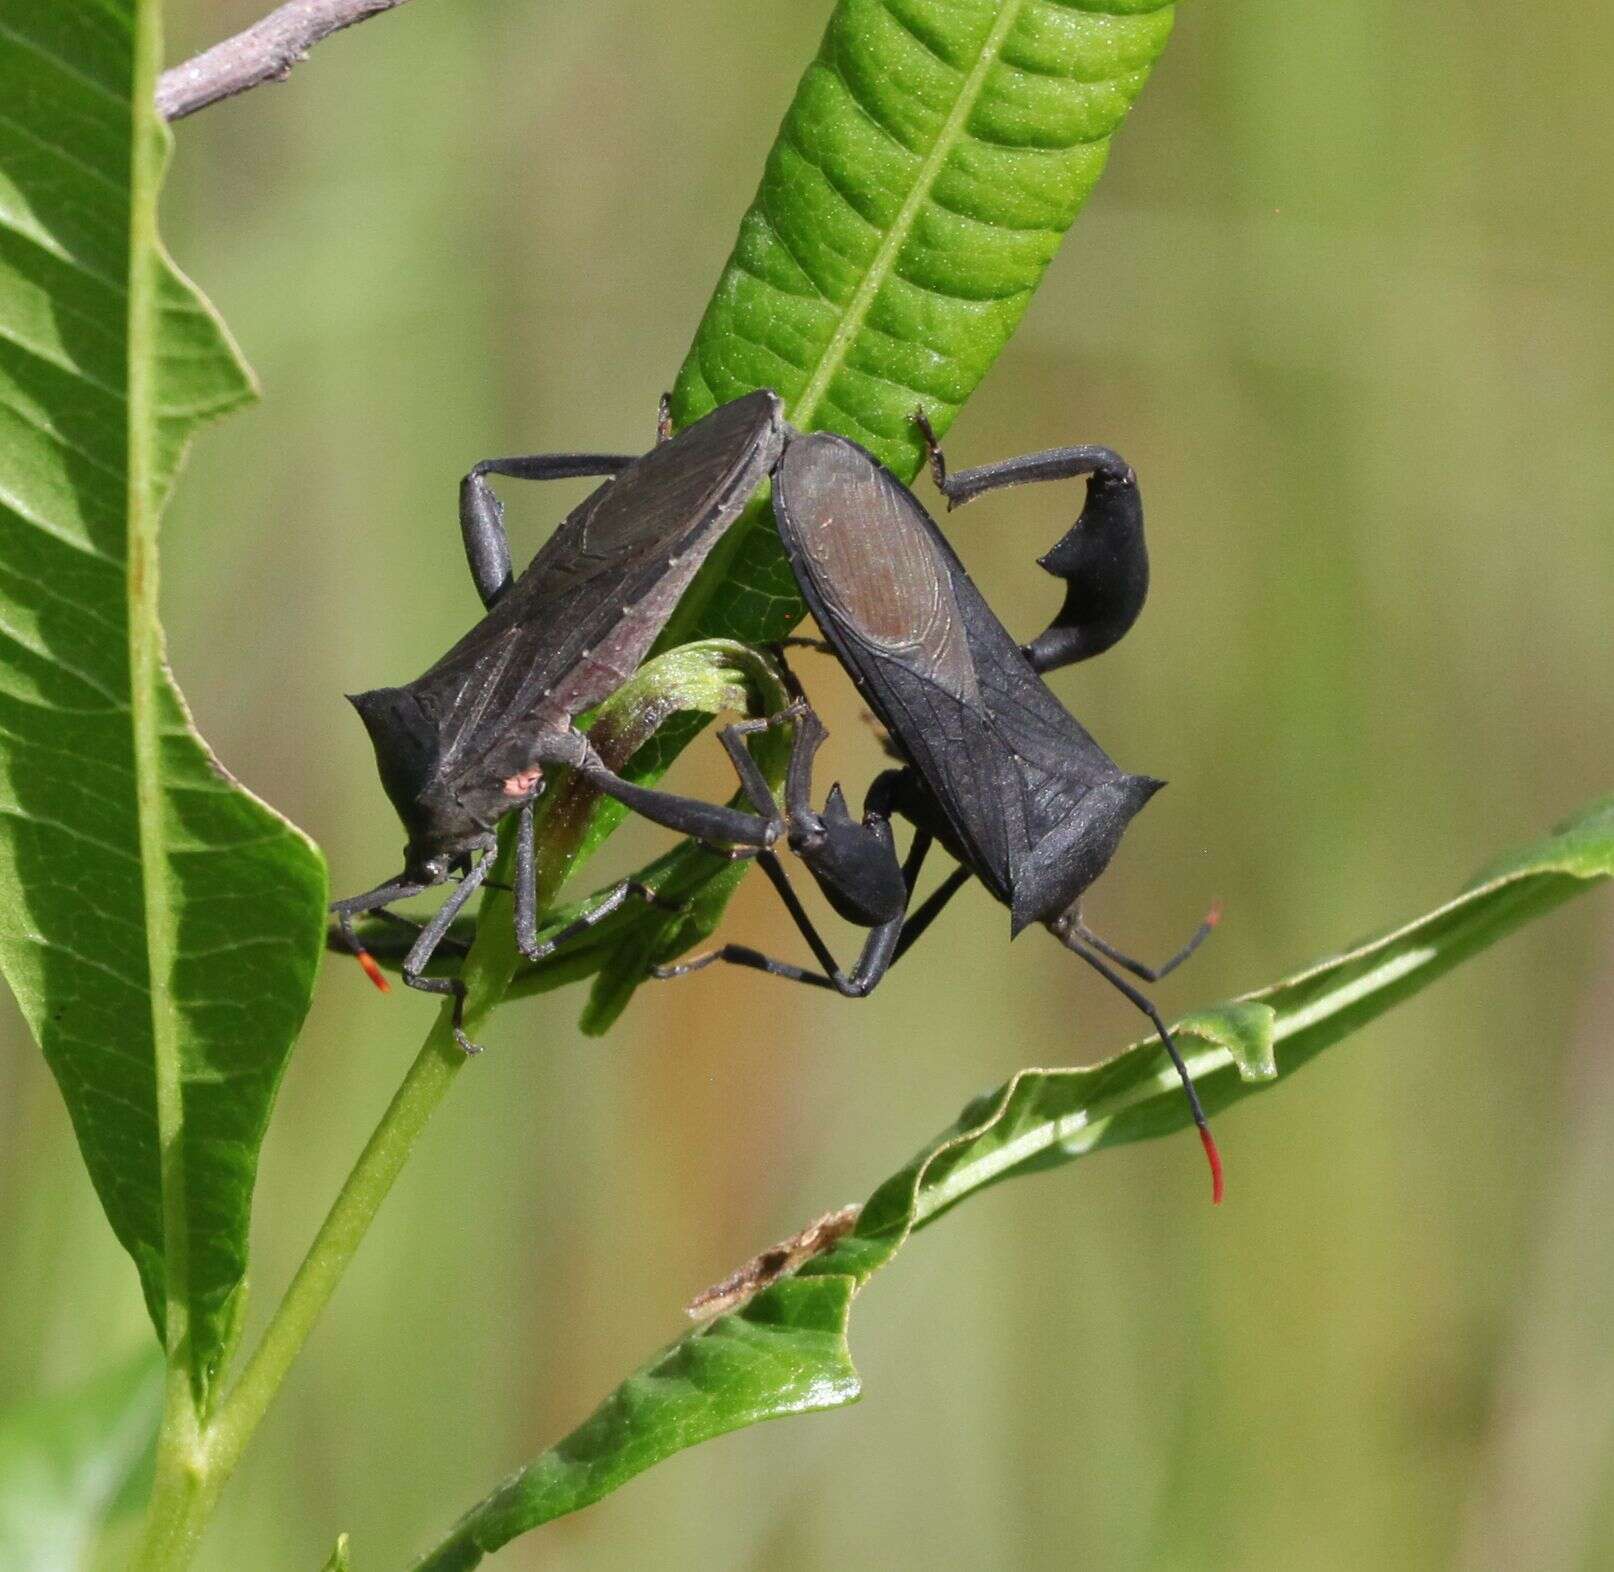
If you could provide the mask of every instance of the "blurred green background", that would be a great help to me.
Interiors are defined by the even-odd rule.
[[[1405,0],[1318,5],[1192,5],[1024,325],[948,440],[956,464],[1074,440],[1107,440],[1136,464],[1149,508],[1156,590],[1131,638],[1056,684],[1123,764],[1173,781],[1134,828],[1088,914],[1115,943],[1163,956],[1219,896],[1228,914],[1212,945],[1159,992],[1169,1010],[1216,1001],[1444,898],[1481,862],[1609,786],[1614,454],[1612,11]],[[499,1567],[1586,1568],[1614,1565],[1613,917],[1605,896],[1536,925],[1275,1092],[1221,1117],[1230,1199],[1213,1214],[1196,1143],[1180,1136],[990,1192],[920,1239],[860,1302],[853,1342],[869,1395],[851,1411],[766,1427],[693,1451],[503,1553]],[[425,0],[324,45],[292,79],[182,124],[165,210],[169,246],[220,307],[264,382],[263,405],[202,437],[167,522],[164,596],[174,664],[203,731],[230,767],[324,844],[339,894],[391,872],[400,838],[344,691],[413,676],[477,611],[453,523],[456,479],[477,457],[536,448],[644,446],[828,5]],[[227,1496],[199,1565],[209,1570],[314,1567],[345,1528],[362,1567],[395,1567],[508,1470],[557,1437],[679,1326],[686,1298],[818,1211],[860,1197],[975,1093],[1021,1064],[1083,1062],[1139,1035],[1136,1017],[1036,931],[1009,948],[1005,913],[974,890],[876,996],[859,1006],[736,973],[645,991],[606,1041],[578,1036],[576,990],[504,1011],[421,1147]],[[80,1378],[149,1335],[132,1270],[100,1217],[47,1071],[8,1003],[0,1028],[0,1399]],[[432,1007],[328,966],[266,1146],[254,1221],[259,1324],[420,1039]],[[1017,631],[1040,628],[1059,593],[1031,562],[1071,520],[1074,493],[993,497],[950,526],[988,596]],[[859,790],[880,760],[848,687],[829,666],[803,664],[835,734],[829,766]],[[260,0],[175,0],[167,52],[173,61],[253,19]],[[759,880],[732,908],[729,931],[781,953],[799,947]],[[569,498],[506,488],[520,555]],[[612,842],[601,875],[666,843],[647,827]],[[679,766],[688,790],[725,785],[709,745]]]

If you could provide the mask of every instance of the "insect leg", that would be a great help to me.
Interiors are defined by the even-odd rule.
[[[797,822],[806,823],[811,817],[812,773],[817,752],[827,738],[827,729],[815,711],[808,707],[798,722],[794,746],[787,764],[785,784],[785,806],[787,815]]]
[[[328,909],[335,918],[344,944],[376,986],[383,992],[389,991],[390,986],[380,968],[359,939],[353,927],[354,917],[381,910],[396,900],[406,899],[423,891],[427,885],[401,875],[396,878],[359,895],[332,902]]]
[[[503,508],[486,477],[491,474],[523,479],[540,480],[612,475],[636,460],[634,455],[561,453],[528,455],[485,460],[475,465],[461,481],[459,501],[460,527],[471,574],[485,606],[492,607],[513,581],[511,555],[503,519]]]
[[[669,901],[641,881],[627,878],[608,891],[595,905],[542,942],[538,941],[537,930],[533,803],[528,802],[521,808],[517,828],[515,887],[515,932],[517,948],[531,962],[543,959],[572,939],[582,934],[619,909],[630,898],[637,898],[665,910],[682,911],[681,903]]]
[[[533,762],[571,766],[599,790],[621,802],[645,818],[697,840],[761,848],[772,844],[779,834],[779,823],[747,812],[632,783],[610,769],[581,732],[573,731],[545,738]]]
[[[727,943],[719,948],[702,953],[687,961],[651,968],[650,976],[658,980],[670,980],[692,974],[718,962],[744,966],[770,975],[820,988],[833,990],[836,986],[829,976],[767,956],[758,951],[736,943]]]
[[[1219,1154],[1191,1076],[1176,1044],[1158,1011],[1151,1001],[1084,945],[1071,929],[1050,925],[1066,947],[1092,967],[1150,1019],[1181,1081],[1191,1114],[1211,1168],[1213,1183],[1213,1203],[1219,1203],[1223,1196],[1223,1172]]]
[[[1115,644],[1135,622],[1147,597],[1149,574],[1141,501],[1134,471],[1118,453],[1097,444],[1043,450],[949,475],[942,452],[922,409],[913,418],[924,438],[935,484],[955,508],[989,491],[1011,485],[1088,477],[1086,502],[1076,523],[1038,562],[1048,573],[1065,581],[1066,595],[1059,612],[1043,633],[1022,648],[1035,669],[1041,674],[1095,655]]]
[[[805,636],[791,636],[772,642],[768,647],[778,663],[787,689],[795,698],[806,704],[805,693],[786,657],[785,650],[792,647],[809,649],[828,655],[836,655],[835,647],[825,639]],[[862,718],[875,732],[888,756],[896,759],[900,758],[882,724],[872,713],[864,710]],[[814,751],[828,734],[821,729],[822,725],[815,713],[812,718],[814,725],[820,728],[820,735],[811,743]],[[791,764],[796,767],[802,744],[800,740],[802,733],[798,731],[797,752],[792,754]],[[802,767],[810,769],[810,751]]]
[[[836,991],[845,997],[864,998],[888,971],[902,929],[902,913],[872,929],[851,972],[841,970],[795,892],[782,865],[773,853],[763,850],[756,859],[769,878],[823,970],[817,973],[767,956],[745,945],[728,944],[678,964],[652,968],[652,975],[663,980],[687,975],[719,961],[748,967],[778,977]]]
[[[1133,958],[1113,947],[1088,929],[1078,919],[1073,926],[1077,935],[1087,944],[1134,975],[1147,982],[1157,982],[1172,972],[1192,955],[1216,926],[1220,918],[1220,905],[1213,905],[1202,922],[1184,946],[1168,960],[1154,968]]]
[[[402,965],[402,976],[406,985],[420,991],[453,997],[452,1028],[456,1043],[467,1054],[480,1053],[480,1048],[470,1040],[463,1030],[463,1017],[466,988],[461,978],[432,978],[421,975],[437,946],[449,929],[460,910],[479,887],[491,868],[492,856],[488,853],[457,885],[423,929]]]
[[[947,876],[943,882],[907,919],[892,959],[893,965],[904,956],[914,943],[919,939],[958,891],[972,876],[968,868],[960,866]]]
[[[535,831],[534,803],[530,800],[523,803],[518,812],[514,866],[514,883],[513,898],[515,935],[518,948],[525,954],[529,944],[536,946],[537,910],[535,851],[534,841]]]
[[[540,943],[533,932],[529,944],[518,929],[517,942],[522,954],[530,961],[542,960],[612,915],[631,899],[637,899],[660,910],[672,913],[682,913],[687,909],[684,903],[669,900],[640,880],[624,879],[610,889],[592,906]]]
[[[923,409],[916,410],[912,418],[924,439],[933,480],[953,508],[960,506],[987,492],[1007,486],[1090,476],[1103,478],[1116,483],[1135,483],[1135,476],[1126,461],[1112,449],[1095,443],[1041,450],[954,473],[948,471],[942,451]]]
[[[906,779],[902,771],[885,771],[870,787],[861,824],[850,819],[838,786],[831,792],[822,816],[806,805],[811,755],[826,734],[810,710],[806,718],[811,724],[802,737],[808,764],[789,784],[790,842],[839,916],[870,930],[851,972],[840,967],[796,893],[783,866],[771,852],[763,851],[757,859],[823,970],[818,973],[767,957],[748,946],[730,944],[678,966],[657,970],[656,976],[678,976],[721,960],[834,990],[848,997],[864,997],[892,965],[903,931],[908,904],[933,838],[927,831],[919,831],[904,863],[898,864],[890,830],[890,813]]]
[[[804,732],[800,729],[810,717],[822,736],[823,729],[803,698],[798,700],[772,715],[735,722],[721,729],[719,736],[740,780],[742,788],[758,813],[771,820],[778,817],[779,809],[766,779],[744,742],[746,736],[759,733],[785,721],[798,724],[797,740],[791,756],[792,764],[804,744]]]
[[[729,755],[745,793],[759,814],[764,815],[782,833],[786,824],[771,789],[743,739],[782,721],[794,722],[797,731],[787,767],[786,788],[786,814],[799,813],[810,792],[812,760],[828,733],[804,696],[799,698],[773,715],[733,723],[720,731],[720,740]]]
[[[380,909],[369,913],[373,918],[409,932],[413,941],[425,925],[387,909]],[[445,939],[444,944],[460,942]]]
[[[369,913],[372,918],[408,934],[411,945],[424,928],[424,924],[389,910],[379,909]],[[447,955],[462,958],[469,953],[470,945],[465,940],[445,934],[435,953],[439,956]],[[383,946],[387,954],[395,953],[393,946]],[[486,881],[490,886],[492,881]]]

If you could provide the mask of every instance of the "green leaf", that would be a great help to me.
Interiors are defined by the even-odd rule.
[[[1097,1148],[1185,1129],[1190,1122],[1180,1085],[1156,1038],[1150,1038],[1091,1068],[1024,1071],[967,1105],[957,1121],[872,1194],[853,1228],[790,1276],[769,1282],[767,1253],[754,1264],[761,1291],[742,1307],[684,1335],[610,1396],[581,1427],[493,1492],[419,1566],[422,1572],[461,1572],[520,1533],[598,1500],[635,1474],[699,1441],[758,1421],[845,1404],[861,1394],[844,1332],[853,1297],[913,1234],[971,1195],[1005,1179],[1063,1165]],[[1613,795],[1583,811],[1542,841],[1501,858],[1454,899],[1425,916],[1230,1004],[1184,1018],[1178,1029],[1203,1100],[1213,1109],[1263,1090],[1492,942],[1614,872]]]
[[[345,1532],[339,1536],[331,1554],[324,1566],[323,1572],[350,1572],[351,1565],[349,1555],[349,1536]]]
[[[1173,27],[1174,6],[1154,0],[842,0],[788,110],[735,246],[674,388],[673,414],[679,425],[760,386],[778,390],[799,430],[835,430],[862,443],[904,481],[916,474],[924,451],[909,417],[920,403],[943,433],[1003,347],[1105,164],[1112,135],[1142,88]],[[716,549],[669,630],[670,641],[717,635],[764,642],[789,632],[805,611],[760,501]]]
[[[0,1416],[0,1565],[12,1572],[78,1572],[106,1520],[132,1493],[131,1489],[147,1472],[162,1401],[162,1364],[155,1352],[149,1349],[75,1388],[24,1403]]]
[[[797,428],[834,430],[861,442],[905,482],[916,474],[923,451],[909,417],[921,403],[941,434],[1002,349],[1105,164],[1111,139],[1169,38],[1175,8],[1154,0],[841,0],[786,114],[756,195],[676,383],[672,414],[680,427],[726,401],[767,385],[780,393]],[[663,649],[714,636],[764,644],[788,634],[805,613],[762,498],[758,497],[713,553],[660,640]],[[686,848],[658,873],[690,890],[705,882],[701,923],[686,924],[673,951],[651,913],[631,912],[613,931],[620,939],[545,963],[555,981],[573,980],[591,962],[611,972],[584,1018],[588,1030],[614,1018],[644,974],[645,956],[668,960],[711,933],[740,874],[704,867],[699,849]],[[524,975],[526,989],[550,985]]]
[[[677,1341],[623,1383],[583,1425],[473,1509],[446,1542],[418,1563],[419,1572],[460,1572],[521,1533],[601,1499],[636,1474],[685,1447],[767,1419],[832,1407],[856,1400],[860,1387],[844,1335],[855,1285],[846,1277],[784,1280],[750,1302],[743,1312],[723,1317]]]
[[[166,667],[157,610],[157,519],[193,429],[249,399],[251,379],[211,309],[160,250],[155,204],[169,138],[149,106],[158,50],[155,13],[126,0],[83,6],[47,0],[0,0],[0,493],[0,965],[61,1087],[85,1161],[116,1234],[135,1259],[150,1310],[202,1399],[224,1353],[244,1283],[250,1198],[263,1131],[291,1043],[307,1008],[323,928],[324,864],[304,836],[230,779],[197,735]]]

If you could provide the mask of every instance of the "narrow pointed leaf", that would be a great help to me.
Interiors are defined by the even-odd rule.
[[[1023,1071],[967,1106],[953,1125],[871,1195],[851,1233],[743,1306],[681,1337],[609,1397],[583,1425],[473,1508],[439,1547],[419,1563],[419,1572],[463,1572],[515,1536],[599,1499],[637,1473],[689,1446],[749,1423],[845,1404],[861,1394],[844,1331],[854,1296],[912,1235],[970,1196],[1001,1180],[1062,1165],[1103,1146],[1184,1130],[1190,1123],[1177,1077],[1153,1037],[1089,1068]],[[1416,920],[1237,1001],[1187,1017],[1177,1028],[1204,1100],[1213,1109],[1267,1088],[1508,932],[1614,873],[1614,796],[1585,809],[1542,841],[1498,859],[1453,900]]]
[[[1175,7],[1160,0],[841,0],[788,110],[735,246],[676,384],[672,410],[679,425],[762,385],[778,390],[799,429],[837,431],[860,442],[905,481],[917,473],[923,449],[909,417],[921,403],[941,434],[1005,345],[1065,234],[1103,170],[1111,141],[1170,35]],[[761,504],[720,545],[680,609],[668,637],[778,638],[805,612]]]
[[[526,1530],[597,1501],[640,1472],[685,1447],[767,1419],[833,1407],[855,1400],[861,1390],[844,1334],[855,1286],[844,1277],[783,1281],[751,1301],[743,1312],[723,1317],[671,1345],[621,1385],[581,1427],[477,1506],[446,1541],[418,1564],[418,1572],[460,1572]]]
[[[159,1332],[177,1307],[187,1328],[190,1375],[202,1395],[228,1338],[245,1273],[248,1213],[261,1136],[291,1042],[306,1009],[323,925],[324,865],[301,834],[232,781],[197,736],[166,667],[157,615],[157,518],[194,427],[248,399],[251,379],[209,306],[166,260],[156,236],[155,202],[168,140],[151,107],[155,25],[129,0],[66,6],[54,0],[0,0],[0,480],[0,964],[62,1090],[87,1167],[118,1238],[133,1256]]]

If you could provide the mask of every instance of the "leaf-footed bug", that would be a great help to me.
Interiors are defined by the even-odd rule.
[[[453,1029],[462,1048],[474,1050],[462,1028],[465,989],[461,980],[422,974],[455,918],[491,870],[497,822],[518,812],[514,895],[517,944],[529,961],[540,958],[644,888],[625,880],[582,918],[541,944],[537,940],[533,806],[550,765],[574,768],[595,787],[657,823],[698,839],[765,849],[779,832],[773,819],[630,783],[608,767],[573,720],[611,694],[634,673],[699,567],[778,460],[791,434],[777,397],[764,389],[725,405],[671,437],[664,400],[657,445],[644,455],[550,454],[491,460],[476,465],[461,484],[459,518],[470,570],[488,613],[422,675],[406,685],[352,695],[374,745],[381,780],[408,834],[401,875],[330,907],[345,942],[383,989],[386,981],[353,932],[353,920],[461,874],[460,882],[417,936],[401,968],[406,985],[453,998]],[[514,576],[501,507],[487,479],[491,475],[537,480],[602,475],[610,478],[568,515],[520,577]]]
[[[757,857],[823,969],[817,973],[732,943],[656,974],[679,976],[721,960],[858,997],[866,996],[973,874],[1011,911],[1011,935],[1039,922],[1149,1017],[1180,1078],[1212,1170],[1214,1200],[1223,1195],[1221,1162],[1187,1067],[1154,1003],[1120,974],[1158,981],[1188,957],[1216,924],[1216,907],[1177,955],[1156,968],[1129,958],[1083,927],[1079,899],[1110,862],[1125,828],[1163,782],[1122,771],[1045,685],[1043,673],[1103,652],[1131,628],[1147,596],[1148,564],[1136,476],[1115,452],[1095,445],[1048,450],[950,476],[923,412],[917,416],[939,490],[956,506],[1003,485],[1087,476],[1087,499],[1079,520],[1040,562],[1067,585],[1063,605],[1047,629],[1024,648],[1016,644],[981,596],[936,524],[905,487],[857,443],[824,433],[791,441],[774,475],[773,504],[781,541],[803,595],[832,650],[887,731],[902,765],[877,776],[855,821],[837,785],[820,813],[811,803],[811,761],[826,732],[810,709],[800,718],[781,811],[741,740],[765,719],[725,727],[723,739],[752,803],[773,818],[838,915],[871,931],[851,972],[839,968],[771,849]],[[938,840],[961,865],[923,902],[909,911],[922,863]],[[900,814],[916,832],[906,858],[898,860],[890,820]]]

